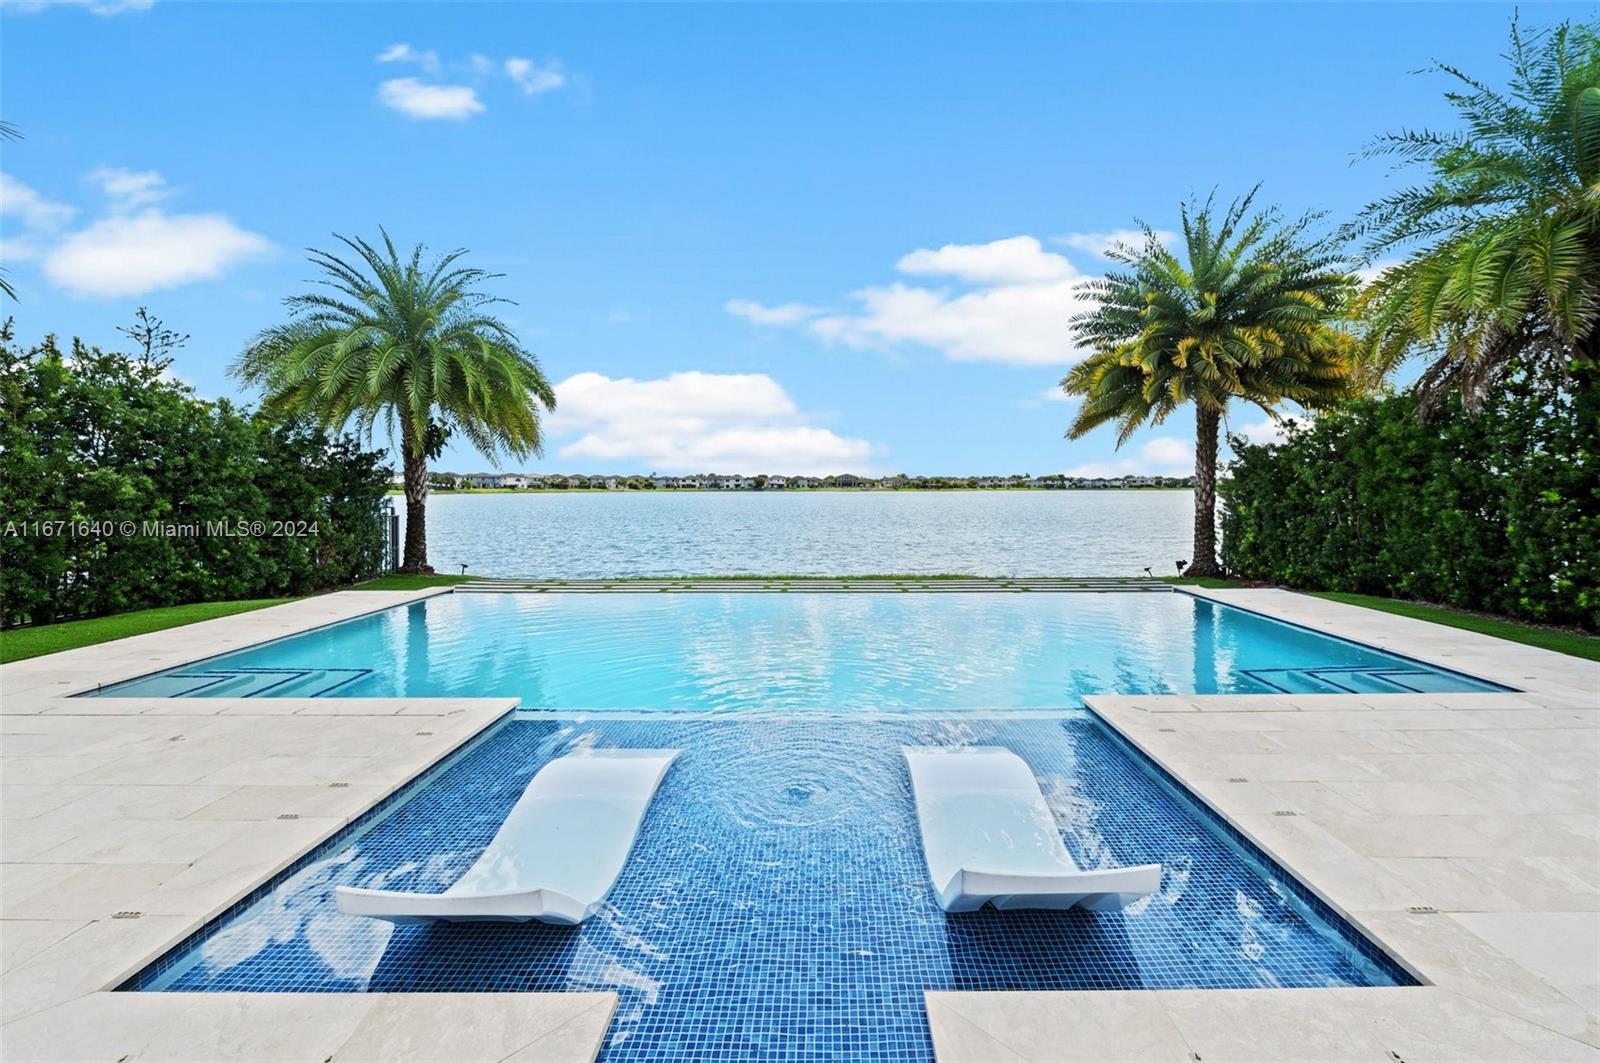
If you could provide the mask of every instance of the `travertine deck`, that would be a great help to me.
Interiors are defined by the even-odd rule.
[[[613,993],[332,995],[112,993],[108,990],[512,708],[515,699],[68,699],[66,695],[425,596],[410,593],[346,592],[0,667],[0,1058],[7,1060],[589,1060],[596,1054],[616,1003]]]
[[[1404,618],[1277,591],[1220,591],[1209,597],[1518,687],[1526,694],[1094,697],[1092,707],[1421,977],[1425,987],[1396,989],[928,994],[929,1016],[940,1060],[1307,1060],[1396,1062],[1600,1059],[1600,755],[1600,665]]]
[[[1407,989],[928,994],[929,1019],[942,1060],[1404,1060],[1600,1060],[1600,665],[1427,624],[1277,591],[1229,591],[1204,595],[1521,688],[1526,694],[1092,698],[1094,708],[1431,984]],[[592,1059],[616,1005],[614,994],[114,994],[105,991],[506,712],[509,699],[66,699],[72,693],[421,597],[353,591],[0,667],[0,1059],[209,1060]]]

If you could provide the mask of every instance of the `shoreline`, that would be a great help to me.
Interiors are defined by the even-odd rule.
[[[465,488],[448,489],[429,488],[428,496],[570,494],[593,495],[635,494],[650,495],[708,494],[713,495],[738,494],[804,495],[826,493],[869,494],[924,493],[928,494],[995,493],[1028,493],[1051,494],[1132,492],[1193,492],[1193,487],[1140,486],[1136,487],[1068,488],[998,487],[990,488],[870,488],[850,487],[775,489],[665,488],[661,489],[607,488]],[[385,493],[389,496],[403,497],[404,489],[392,488]]]

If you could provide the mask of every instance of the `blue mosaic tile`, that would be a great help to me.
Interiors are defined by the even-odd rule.
[[[1137,989],[1415,985],[1405,972],[1091,715],[1079,711],[1057,719],[902,716],[844,719],[513,719],[307,857],[122,988],[170,991],[614,991],[620,996],[603,1057],[618,1061],[720,1057],[778,1059],[929,1059],[932,1053],[921,994],[927,990]],[[683,748],[650,810],[630,860],[601,914],[577,929],[534,924],[400,926],[337,914],[330,895],[335,884],[442,891],[474,861],[536,770],[554,757],[587,746]],[[901,745],[993,744],[1013,748],[1034,768],[1074,857],[1085,867],[1160,862],[1164,868],[1161,892],[1122,913],[984,911],[949,916],[938,908],[926,873]]]

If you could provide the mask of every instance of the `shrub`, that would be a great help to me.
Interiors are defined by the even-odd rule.
[[[1314,590],[1338,590],[1420,600],[1551,623],[1600,629],[1600,373],[1593,362],[1578,361],[1567,369],[1520,367],[1476,418],[1453,399],[1425,423],[1419,421],[1413,396],[1395,395],[1352,401],[1306,425],[1291,427],[1285,443],[1259,445],[1232,440],[1238,456],[1223,487],[1223,561],[1232,574]]]
[[[165,360],[113,354],[75,341],[65,354],[52,336],[26,351],[15,343],[10,322],[0,327],[0,529],[0,618],[7,625],[202,601],[296,594],[352,581],[380,569],[387,535],[382,505],[389,475],[378,466],[383,452],[365,451],[351,438],[333,438],[314,426],[253,415],[226,401],[209,402],[164,373]],[[209,520],[247,529],[252,522],[316,525],[315,535],[147,534],[145,522],[204,525]],[[96,530],[41,534],[37,524],[58,521],[85,522]],[[132,522],[135,534],[108,530]]]

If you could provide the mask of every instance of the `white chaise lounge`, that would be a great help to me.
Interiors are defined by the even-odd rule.
[[[902,750],[909,765],[927,865],[941,907],[947,912],[973,912],[987,903],[998,909],[1063,909],[1116,910],[1160,889],[1161,864],[1092,871],[1079,870],[1065,847],[1054,818],[1029,766],[1015,753],[1001,747],[907,747]]]
[[[443,893],[419,893],[346,887],[336,887],[336,906],[342,914],[366,916],[401,924],[432,921],[536,921],[575,926],[594,914],[621,872],[648,805],[679,749],[608,749],[560,757],[540,768],[489,844],[470,869]]]

